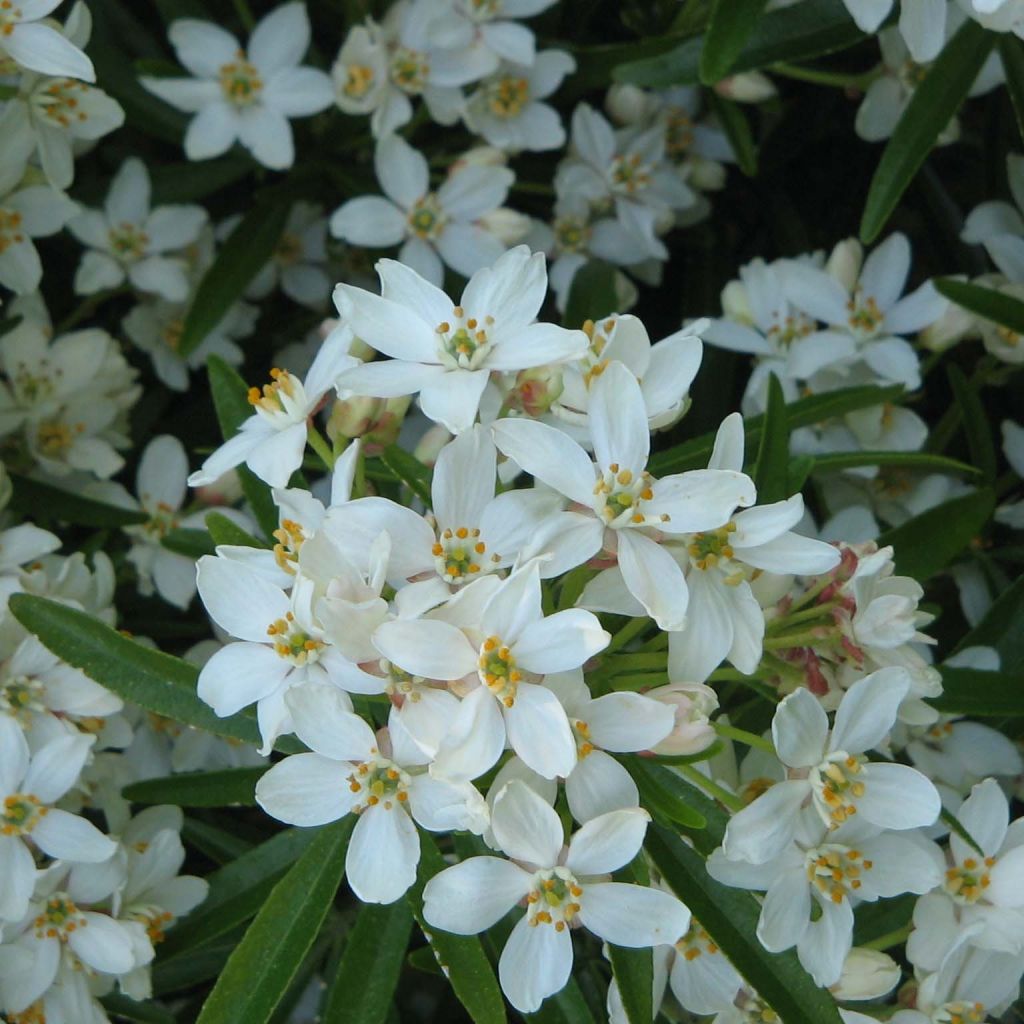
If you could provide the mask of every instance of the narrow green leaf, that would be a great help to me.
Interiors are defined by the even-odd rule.
[[[232,520],[221,513],[211,512],[205,518],[207,529],[215,545],[241,546],[261,548],[265,549],[271,547],[268,543],[254,536],[239,526]]]
[[[968,19],[945,46],[923,80],[914,91],[887,145],[871,183],[860,228],[861,241],[869,245],[879,236],[894,209],[941,134],[945,130],[963,102],[997,39],[997,35],[984,29],[976,22]]]
[[[885,532],[878,539],[879,546],[893,546],[896,571],[900,574],[911,576],[920,582],[924,582],[942,569],[966,548],[987,523],[996,503],[993,492],[987,489],[980,489],[930,509],[899,526]]]
[[[998,672],[940,666],[943,683],[943,694],[928,702],[943,713],[991,717],[1024,717],[1024,677],[1018,672]]]
[[[814,454],[811,472],[832,472],[843,469],[871,466],[895,466],[911,469],[924,469],[954,474],[977,475],[980,471],[974,466],[949,457],[933,453],[917,451],[906,452],[898,451],[880,451],[865,450],[861,451]]]
[[[205,821],[186,815],[182,831],[182,837],[185,842],[219,865],[224,865],[241,857],[253,849],[253,843],[242,837]]]
[[[667,767],[652,763],[648,759],[636,757],[622,757],[621,761],[636,783],[646,807],[658,813],[665,819],[689,829],[703,830],[707,825],[707,819],[695,805],[690,795],[696,791],[676,775]]]
[[[402,969],[413,923],[413,917],[407,901],[399,900],[389,905],[363,905],[348,938],[338,969],[327,997],[326,1008],[320,1019],[323,1024],[385,1024]]]
[[[860,946],[872,942],[897,931],[910,923],[917,898],[914,894],[906,894],[902,896],[862,904],[855,909],[854,946]]]
[[[381,462],[412,490],[427,507],[432,507],[431,489],[432,485],[432,471],[412,455],[397,445],[389,445],[380,456]]]
[[[196,202],[242,179],[253,171],[252,161],[243,157],[226,156],[217,159],[205,160],[200,163],[180,162],[154,165],[150,170],[152,185],[153,205],[162,204]]]
[[[443,977],[443,972],[438,964],[432,947],[428,944],[410,952],[406,959],[407,964],[412,968],[423,973],[437,975]]]
[[[423,917],[423,890],[428,880],[445,868],[446,864],[432,837],[421,832],[421,854],[416,881],[407,894],[407,899],[414,915],[429,942],[457,997],[475,1024],[502,1024],[507,1020],[503,999],[492,967],[479,938],[475,936],[459,936],[431,927]]]
[[[974,314],[1020,334],[1024,334],[1024,301],[991,288],[977,285],[951,278],[939,278],[934,281],[936,289],[946,298]]]
[[[858,386],[810,396],[788,405],[786,411],[790,430],[823,422],[862,409],[894,401],[902,395],[903,389],[899,384],[886,387]],[[706,466],[714,447],[715,432],[709,433],[654,454],[649,461],[649,468],[656,476]],[[748,450],[760,442],[764,421],[764,416],[746,418],[744,423],[745,439]]]
[[[580,329],[587,320],[598,320],[616,311],[618,304],[616,285],[616,270],[612,265],[601,260],[591,259],[579,269],[573,278],[562,323],[572,329]]]
[[[957,366],[951,364],[947,369],[947,374],[955,399],[960,407],[971,458],[986,483],[993,483],[997,474],[997,455],[986,413],[977,389],[970,384],[965,376]]]
[[[653,994],[653,967],[652,950],[648,948],[639,949],[629,948],[609,944],[609,956],[627,1019],[630,1024],[650,1024],[654,1017]]]
[[[252,414],[252,407],[248,401],[248,387],[236,370],[219,357],[212,354],[207,361],[207,367],[211,392],[222,435],[226,441],[234,436],[243,424]],[[269,538],[278,527],[278,513],[269,487],[245,466],[241,464],[237,469],[244,493],[256,516],[260,527]]]
[[[646,849],[662,876],[674,892],[691,910],[697,920],[732,963],[787,1024],[840,1024],[839,1012],[834,999],[827,989],[819,988],[801,966],[794,951],[777,954],[767,953],[755,937],[760,905],[750,893],[722,885],[708,875],[703,859],[677,836],[661,826],[653,825],[648,830]]]
[[[753,470],[753,477],[757,491],[758,503],[763,504],[773,503],[789,497],[788,481],[789,449],[789,427],[785,400],[779,380],[774,373],[769,376],[767,404],[756,461]]]
[[[316,829],[290,828],[242,854],[207,877],[210,888],[206,900],[170,930],[159,950],[161,961],[177,957],[190,950],[206,945],[253,917],[263,904],[276,883],[288,869],[306,850],[319,835]]]
[[[756,176],[758,167],[758,150],[748,118],[741,105],[718,95],[712,90],[708,94],[712,108],[727,137],[741,171],[749,177]]]
[[[523,1018],[530,1024],[596,1024],[596,1020],[585,999],[576,980],[571,977],[563,989],[546,999],[539,1010],[533,1013],[523,1014]]]
[[[18,621],[56,655],[120,697],[155,713],[218,735],[258,745],[261,741],[254,714],[250,709],[229,718],[220,718],[196,696],[197,668],[186,661],[139,644],[86,613],[53,600],[26,594],[15,594],[8,605]],[[295,751],[304,749],[293,737],[284,737],[277,745],[281,749]]]
[[[975,646],[992,646],[1000,653],[1000,667],[1003,672],[1019,673],[1024,671],[1024,574],[1016,579],[1012,585],[997,598],[980,623],[971,630],[959,643],[953,653]]]
[[[13,487],[10,507],[15,511],[31,513],[41,510],[50,518],[70,524],[102,528],[115,528],[145,523],[148,519],[147,514],[137,509],[119,507],[75,494],[58,487],[12,473],[10,477]]]
[[[766,5],[766,0],[715,0],[703,45],[699,69],[701,82],[706,85],[713,85],[729,74],[751,36]]]
[[[1005,76],[1007,88],[1012,101],[1020,134],[1024,139],[1024,41],[1009,32],[1000,35],[998,44],[1001,61]]]
[[[232,934],[221,942],[167,961],[157,960],[153,966],[152,974],[153,994],[158,997],[185,990],[195,990],[196,986],[218,976],[240,937]]]
[[[850,17],[841,0],[804,0],[799,4],[768,13],[758,21],[751,36],[731,67],[733,73],[763,68],[776,63],[802,61],[853,46],[866,38]],[[647,87],[661,88],[676,84],[696,84],[700,79],[700,64],[706,36],[687,40],[665,53],[621,64],[613,70],[613,80]]]
[[[345,854],[354,824],[354,815],[347,815],[340,821],[322,828],[303,855],[273,889],[228,961],[203,1006],[197,1024],[266,1024],[313,943],[330,908],[344,872]]]
[[[242,296],[247,286],[272,256],[281,238],[290,209],[290,203],[278,201],[259,202],[238,224],[220,248],[214,262],[206,272],[198,286],[195,298],[185,318],[178,349],[183,358],[192,353],[221,321],[229,310]]]
[[[134,783],[124,788],[121,794],[129,801],[145,804],[171,804],[183,807],[224,807],[232,805],[255,806],[255,785],[268,768],[262,766],[253,768],[237,768],[212,771],[183,773],[171,776],[149,779]]]
[[[206,531],[197,529],[177,529],[171,531],[161,539],[161,545],[172,552],[194,559],[214,553],[214,542]]]
[[[100,1000],[106,1010],[117,1018],[141,1024],[176,1024],[175,1016],[168,1010],[160,1004],[148,1001],[138,1001],[119,993],[111,993]]]

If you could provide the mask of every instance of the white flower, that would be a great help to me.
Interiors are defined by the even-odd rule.
[[[183,259],[165,255],[195,242],[208,216],[202,207],[193,205],[162,206],[151,209],[149,172],[140,159],[128,158],[112,180],[103,210],[85,210],[69,222],[69,229],[87,248],[75,276],[74,287],[77,294],[90,294],[121,285],[127,278],[133,287],[146,292],[155,292],[170,301],[183,301],[188,294],[187,265]]]
[[[339,380],[339,389],[383,398],[418,393],[423,414],[457,434],[469,428],[475,420],[491,371],[513,371],[575,359],[587,349],[586,334],[534,321],[548,290],[544,258],[521,245],[504,254],[492,267],[477,271],[466,286],[459,305],[412,270],[389,259],[376,264],[383,288],[381,296],[342,283],[335,291],[335,301],[343,317],[358,337],[393,359],[355,367]]]
[[[460,27],[468,43],[474,65],[480,67],[480,76],[491,73],[502,59],[532,66],[537,57],[533,33],[527,28],[507,19],[532,17],[551,7],[556,0],[453,0],[454,11],[466,21]]]
[[[359,361],[348,353],[353,334],[346,328],[336,328],[324,341],[304,381],[300,381],[286,370],[274,368],[271,372],[271,384],[249,390],[249,402],[254,408],[254,415],[244,422],[238,432],[206,459],[200,469],[189,476],[188,485],[195,487],[212,483],[224,473],[244,462],[258,477],[274,487],[285,488],[292,474],[301,464],[308,434],[308,422],[344,371]]]
[[[545,50],[536,54],[531,65],[506,62],[478,85],[467,101],[464,117],[467,127],[492,145],[513,153],[524,150],[541,151],[561,148],[565,144],[566,134],[559,115],[549,104],[542,102],[557,90],[565,76],[575,70],[576,62],[567,52],[558,50]]]
[[[537,561],[532,561],[499,584],[491,577],[466,586],[452,601],[419,619],[385,621],[375,632],[372,640],[382,656],[408,673],[427,679],[458,681],[469,677],[478,683],[465,697],[435,760],[435,769],[452,778],[475,778],[495,764],[507,742],[528,766],[545,778],[568,777],[577,761],[576,745],[565,710],[543,680],[547,675],[576,669],[606,646],[610,637],[590,612],[570,608],[545,617],[541,605],[541,586]],[[489,595],[481,608],[478,591]]]
[[[689,929],[674,945],[669,977],[671,992],[684,1008],[695,1014],[711,1014],[732,1006],[742,983],[740,975],[708,933],[696,919],[691,918]]]
[[[33,891],[36,869],[29,843],[52,857],[69,862],[95,863],[105,860],[115,852],[117,845],[84,819],[53,806],[76,782],[95,740],[90,734],[60,735],[31,754],[21,728],[15,720],[0,714],[0,919],[17,921],[24,916]]]
[[[78,205],[63,193],[45,184],[31,184],[30,179],[22,180],[22,167],[6,164],[0,170],[0,284],[19,294],[31,293],[37,289],[42,279],[43,267],[32,239],[56,234],[78,211]]]
[[[1007,177],[1013,204],[1002,200],[989,200],[974,208],[966,218],[961,235],[962,240],[971,244],[982,244],[997,267],[1012,283],[1024,283],[1024,217],[1021,212],[1024,208],[1024,155],[1010,152],[1007,157]]]
[[[348,712],[337,691],[310,686],[289,696],[289,702],[297,734],[314,752],[290,756],[270,769],[257,783],[256,799],[269,814],[289,823],[305,827],[326,824],[352,812],[359,815],[346,854],[346,880],[362,902],[390,903],[402,896],[414,881],[421,848],[414,821],[432,832],[471,828],[482,832],[483,799],[469,782],[453,783],[424,773],[417,757],[411,762],[384,743],[361,718]]]
[[[673,729],[666,737],[651,749],[657,755],[692,755],[707,749],[716,741],[716,733],[709,720],[710,716],[719,706],[717,695],[710,687],[697,683],[681,683],[675,682],[646,691],[645,696],[671,708],[673,713]]]
[[[669,706],[640,693],[615,692],[593,699],[580,670],[547,676],[546,684],[558,697],[566,711],[578,749],[576,765],[565,779],[565,792],[570,812],[577,821],[584,822],[610,811],[639,806],[639,794],[631,776],[611,754],[650,750],[667,737],[673,728],[675,715]]]
[[[327,303],[331,289],[330,278],[326,267],[327,259],[326,242],[327,224],[322,207],[298,200],[291,208],[280,240],[267,264],[256,276],[246,290],[246,296],[255,299],[265,298],[277,285],[291,299],[314,310],[321,310]]]
[[[496,798],[491,821],[495,838],[510,861],[489,857],[474,857],[446,869],[429,881],[424,891],[424,915],[429,925],[459,934],[474,934],[493,926],[518,901],[525,898],[528,908],[511,933],[499,960],[498,971],[503,991],[514,1007],[524,1013],[537,1010],[545,998],[560,990],[569,979],[573,959],[570,929],[581,925],[609,943],[638,949],[673,942],[689,927],[690,913],[676,898],[661,890],[602,880],[637,856],[650,818],[642,808],[616,810],[593,819],[577,831],[563,851],[563,829],[556,812],[524,783],[512,780]]]
[[[562,571],[593,558],[603,547],[617,556],[617,570],[607,570],[585,589],[581,603],[597,610],[619,610],[619,605],[607,608],[608,590],[627,591],[626,597],[651,615],[662,629],[680,629],[687,610],[687,587],[681,568],[659,541],[666,536],[721,526],[738,506],[754,503],[754,485],[744,474],[721,470],[695,471],[655,480],[646,470],[650,440],[645,402],[638,380],[619,362],[613,362],[601,373],[589,394],[589,425],[594,447],[594,459],[577,443],[552,426],[525,419],[501,419],[492,425],[497,447],[538,480],[569,498],[581,510],[560,513],[548,535],[537,538],[535,553],[550,549]]]
[[[143,86],[180,110],[193,115],[183,142],[189,160],[203,160],[224,153],[238,140],[263,166],[281,171],[294,163],[294,144],[289,119],[308,116],[320,112],[332,103],[334,91],[329,76],[319,70],[299,65],[310,44],[311,30],[304,2],[289,2],[273,10],[256,25],[245,49],[231,33],[209,22],[183,18],[172,23],[168,35],[180,62],[190,71],[194,78],[140,78]]]
[[[947,0],[900,0],[899,30],[916,62],[921,63],[933,60],[942,48],[945,38]],[[844,4],[862,31],[871,34],[875,33],[888,16],[893,5],[893,0],[844,0]]]
[[[95,82],[95,71],[90,59],[58,30],[42,21],[60,4],[61,0],[19,0],[0,7],[0,54],[4,54],[22,67],[41,74],[83,79],[89,82]]]
[[[782,700],[773,719],[772,734],[779,759],[791,770],[789,779],[774,785],[730,820],[722,845],[727,858],[762,865],[786,848],[795,834],[802,806],[809,800],[827,827],[834,830],[854,815],[881,829],[910,829],[932,825],[940,812],[940,800],[933,784],[913,768],[890,762],[868,762],[865,753],[882,743],[896,720],[897,710],[910,685],[906,673],[898,669],[884,669],[864,677],[847,691],[836,713],[835,722],[830,733],[827,715],[817,700],[803,688]]]
[[[498,260],[506,248],[499,238],[480,224],[481,219],[502,205],[515,176],[506,168],[474,164],[455,168],[436,192],[430,188],[428,161],[397,135],[390,135],[377,144],[374,163],[378,179],[387,197],[363,196],[349,200],[335,211],[330,220],[331,233],[353,245],[386,247],[402,243],[398,259],[436,287],[443,283],[444,272],[442,261],[466,277]]]
[[[960,7],[971,17],[987,29],[998,32],[1012,32],[1020,37],[1024,37],[1024,4],[1019,0],[958,0]]]

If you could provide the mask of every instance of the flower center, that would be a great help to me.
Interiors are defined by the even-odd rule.
[[[1002,325],[995,325],[995,332],[1000,339],[1009,346],[1015,348],[1020,342],[1022,336],[1017,332],[1009,328]]]
[[[897,70],[897,78],[908,92],[913,92],[923,81],[931,67],[931,63],[918,64],[908,58]]]
[[[382,658],[379,662],[380,670],[386,674],[385,691],[388,696],[402,698],[416,704],[421,700],[425,679],[407,672],[388,660]]]
[[[581,908],[580,900],[583,895],[583,889],[572,874],[566,868],[559,867],[537,872],[534,876],[534,885],[527,897],[527,917],[529,926],[551,925],[560,932],[570,925]]]
[[[145,532],[153,541],[158,541],[167,535],[172,530],[177,528],[178,524],[177,511],[165,502],[159,502],[152,511],[151,518],[142,526]]]
[[[946,871],[944,887],[956,902],[965,905],[976,903],[984,894],[990,883],[990,872],[997,859],[993,857],[987,857],[980,861],[974,858],[967,858],[962,863]]]
[[[481,680],[496,697],[508,708],[513,707],[521,673],[516,668],[516,662],[508,647],[503,645],[499,637],[491,636],[485,640],[480,649],[478,665],[478,673]]]
[[[416,94],[422,92],[426,84],[430,69],[429,62],[425,54],[407,47],[398,47],[392,59],[390,69],[392,81],[403,91]]]
[[[225,97],[230,103],[239,108],[250,106],[259,101],[264,84],[256,67],[247,61],[244,51],[239,50],[234,61],[222,65],[219,72],[220,86]]]
[[[9,374],[18,398],[22,404],[34,404],[52,397],[57,387],[57,382],[63,374],[61,367],[53,367],[47,358],[42,358],[30,368],[25,362],[18,362]],[[0,237],[0,252],[3,251],[2,235]],[[4,211],[0,211],[1,218]]]
[[[570,724],[576,742],[578,758],[583,759],[596,749],[594,744],[590,736],[589,724],[585,721],[578,719],[570,719]]]
[[[639,154],[615,155],[611,163],[608,174],[612,190],[632,195],[646,188],[650,182],[650,167],[644,164]]]
[[[167,323],[162,332],[161,337],[164,343],[171,351],[176,352],[178,351],[184,327],[184,323],[183,319],[178,318]]]
[[[653,499],[652,478],[645,470],[635,475],[630,469],[621,469],[617,463],[612,463],[598,478],[593,491],[595,497],[594,510],[604,521],[606,526],[616,529],[627,526],[652,525],[668,521],[668,515],[647,515],[642,510],[642,503]]]
[[[584,219],[570,216],[563,216],[555,219],[553,226],[553,231],[557,248],[561,253],[575,253],[585,251],[590,239],[591,230]]]
[[[353,813],[359,813],[367,808],[380,805],[387,810],[391,810],[397,805],[404,804],[408,799],[409,775],[388,759],[376,756],[369,761],[359,764],[352,774],[348,776],[349,788],[353,793],[358,795],[357,801],[353,806]]]
[[[857,812],[856,801],[865,793],[865,783],[859,777],[864,770],[866,759],[840,751],[832,754],[823,762],[811,769],[809,777],[816,806],[824,822],[833,830]]]
[[[438,352],[442,362],[450,368],[469,369],[478,369],[483,362],[491,348],[488,332],[495,322],[493,316],[485,316],[482,321],[475,317],[467,317],[463,307],[457,306],[453,308],[452,321],[444,321],[435,329],[438,336]]]
[[[861,874],[872,869],[873,862],[864,858],[858,850],[839,845],[827,844],[807,852],[805,862],[808,881],[826,898],[837,905],[861,888]]]
[[[496,17],[501,13],[503,5],[503,0],[467,0],[466,6],[468,14],[478,20],[488,20]]]
[[[87,926],[88,921],[66,893],[56,893],[50,897],[41,913],[34,920],[36,938],[57,938],[66,943],[69,935],[76,930]]]
[[[944,1004],[931,1018],[937,1024],[977,1024],[987,1019],[985,1004],[978,1002],[971,1004],[959,1001]]]
[[[520,77],[508,76],[492,82],[486,86],[484,92],[488,108],[493,115],[501,119],[510,119],[519,115],[530,101],[529,84],[526,78]]]
[[[283,426],[304,417],[305,407],[305,397],[301,382],[292,374],[285,370],[275,368],[270,371],[271,382],[263,386],[262,391],[254,386],[248,390],[248,400],[257,413],[276,425]]]
[[[275,249],[275,260],[281,267],[289,267],[299,263],[303,254],[303,248],[301,238],[293,232],[285,231]]]
[[[39,116],[60,128],[69,128],[73,122],[86,122],[90,118],[85,109],[80,108],[81,97],[89,95],[90,87],[84,83],[73,79],[58,79],[52,81],[43,89],[33,95],[33,103]]]
[[[346,80],[343,89],[344,94],[355,99],[361,99],[370,91],[374,84],[375,78],[374,70],[367,65],[353,64],[346,67]]]
[[[53,420],[40,423],[37,429],[37,441],[40,452],[44,455],[53,458],[58,458],[67,452],[71,447],[76,433],[84,432],[84,425],[80,424],[73,426],[60,421]]]
[[[143,925],[152,944],[156,945],[164,941],[166,928],[174,919],[174,915],[156,906],[147,906],[132,909],[129,914],[132,920],[139,922]]]
[[[116,226],[111,228],[108,233],[108,239],[109,245],[114,255],[123,262],[133,262],[144,256],[149,245],[149,237],[138,225],[127,222],[122,222]]]
[[[714,942],[706,930],[692,919],[690,927],[684,936],[675,943],[676,950],[686,961],[691,962],[704,955],[715,955],[719,953],[719,947]]]
[[[433,546],[432,550],[438,574],[448,583],[462,583],[481,572],[493,569],[501,556],[495,552],[488,556],[486,543],[480,539],[480,530],[476,528],[472,529],[462,526],[454,530],[447,528],[441,532],[439,539]]]
[[[39,680],[22,675],[7,678],[0,682],[0,710],[26,725],[32,715],[43,712],[46,707],[44,699],[44,686]]]
[[[273,647],[276,653],[296,665],[314,664],[319,660],[320,652],[325,645],[322,641],[312,638],[295,623],[293,612],[288,612],[284,618],[276,620],[267,627],[267,635],[273,638]]]
[[[22,216],[19,212],[0,207],[0,253],[4,252],[10,246],[24,242],[26,237],[20,229],[22,222]]]
[[[49,808],[42,805],[38,797],[32,794],[16,793],[5,797],[0,814],[0,835],[15,836],[29,834],[43,817],[48,813]]]
[[[0,30],[5,35],[10,35],[13,31],[17,23],[21,21],[23,14],[21,9],[13,5],[12,0],[0,0]]]
[[[847,302],[848,316],[848,324],[854,333],[865,338],[873,336],[884,320],[884,316],[879,309],[876,301],[873,296],[864,297],[859,288],[854,298]]]
[[[795,341],[808,335],[814,331],[814,323],[801,314],[790,314],[772,324],[767,333],[767,337],[780,347],[787,348]]]
[[[767,777],[757,777],[747,782],[740,790],[739,795],[745,805],[749,805],[762,795],[775,784],[775,780]]]
[[[32,1004],[24,1010],[16,1013],[9,1011],[5,1011],[5,1019],[11,1024],[46,1024],[46,1017],[43,1003],[41,1000]]]
[[[731,521],[724,526],[712,531],[694,533],[689,536],[686,549],[694,568],[704,571],[715,567],[734,558],[734,551],[730,543],[731,536],[737,529],[735,522]],[[742,578],[742,572],[726,575],[726,582],[733,582],[734,576],[737,584]]]
[[[416,236],[425,240],[436,239],[444,229],[447,219],[439,201],[434,193],[429,193],[416,201],[408,215],[408,224],[410,229]]]
[[[276,542],[273,549],[274,558],[278,566],[291,575],[295,575],[298,556],[306,536],[300,523],[290,519],[282,519],[280,527],[272,533]]]
[[[694,141],[694,122],[687,112],[681,108],[673,107],[668,111],[666,119],[666,134],[665,138],[666,154],[672,159],[679,159],[687,154]]]

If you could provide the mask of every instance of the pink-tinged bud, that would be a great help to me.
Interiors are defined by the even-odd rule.
[[[339,437],[347,439],[363,438],[363,451],[368,455],[378,454],[384,448],[396,442],[405,415],[411,403],[411,397],[383,399],[355,396],[348,399],[336,401],[327,425],[327,433],[333,443]]]
[[[673,707],[675,718],[674,731],[651,750],[658,755],[692,755],[707,749],[715,742],[716,734],[708,718],[719,707],[717,695],[711,688],[703,684],[671,683],[647,692],[646,696]]]
[[[825,268],[827,273],[838,281],[847,291],[852,292],[856,287],[864,257],[863,248],[857,239],[849,238],[838,243],[833,250],[828,260]]]
[[[845,1001],[875,1000],[885,996],[898,984],[902,973],[900,968],[892,958],[885,953],[865,948],[855,947],[848,953],[839,981],[829,988],[837,999]]]
[[[722,80],[715,84],[714,89],[719,95],[737,102],[752,103],[762,102],[777,95],[777,90],[774,84],[768,76],[760,72],[752,71],[737,74]]]
[[[538,417],[549,411],[552,405],[563,393],[563,381],[561,369],[557,366],[543,366],[520,371],[508,396],[508,405],[532,417]]]
[[[233,505],[240,500],[243,494],[240,478],[236,470],[232,469],[219,476],[213,483],[200,487],[194,491],[194,496],[201,504],[211,506],[226,506]]]
[[[460,155],[449,167],[449,176],[469,166],[498,167],[503,167],[507,165],[508,155],[505,151],[499,148],[485,145],[471,148]]]
[[[435,465],[438,455],[451,439],[453,435],[441,424],[435,424],[425,432],[413,450],[414,457],[423,464],[431,468]]]

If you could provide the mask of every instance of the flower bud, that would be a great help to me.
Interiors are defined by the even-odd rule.
[[[451,165],[448,173],[450,175],[469,166],[496,167],[503,167],[507,165],[508,156],[505,151],[496,147],[483,145],[471,148],[462,153]]]
[[[758,103],[769,99],[777,95],[777,89],[769,77],[761,72],[753,71],[733,75],[716,83],[714,88],[717,93],[725,98],[744,103]]]
[[[435,424],[425,432],[413,450],[413,454],[416,459],[428,467],[432,468],[436,462],[438,455],[451,439],[453,435],[441,424]]]
[[[978,334],[978,322],[975,316],[961,306],[950,303],[940,317],[921,331],[917,338],[924,348],[937,353],[945,351],[966,338]]]
[[[614,84],[608,91],[605,101],[605,109],[611,119],[619,124],[632,125],[642,121],[651,114],[654,102],[651,96],[639,87],[631,84]]]
[[[530,417],[538,417],[546,413],[562,394],[563,388],[562,372],[560,367],[552,365],[527,369],[519,372],[508,398],[511,407],[520,410]]]
[[[748,294],[744,285],[740,280],[732,280],[722,289],[721,300],[723,315],[728,319],[743,324],[753,324],[753,315],[750,307]]]
[[[232,469],[227,471],[210,484],[200,487],[194,492],[196,498],[201,504],[211,506],[233,505],[241,498],[243,493],[240,479],[236,470]]]
[[[865,948],[854,947],[846,957],[840,979],[829,989],[838,1000],[862,1001],[878,999],[890,992],[900,980],[901,970],[894,960],[885,953]]]
[[[847,291],[852,292],[856,286],[864,257],[863,247],[856,239],[850,238],[838,243],[833,250],[826,264],[825,271],[838,281]]]
[[[515,245],[523,240],[532,228],[532,218],[506,207],[501,207],[480,217],[477,222],[484,230],[493,235],[509,247]]]
[[[377,454],[380,450],[396,442],[401,425],[412,398],[408,396],[387,399],[371,398],[363,395],[335,401],[326,429],[332,444],[339,437],[347,439],[362,438],[365,453],[369,455]]]
[[[675,724],[672,732],[651,750],[657,755],[689,755],[698,753],[706,749],[714,743],[716,735],[708,717],[719,707],[717,695],[711,688],[703,684],[671,683],[647,692],[646,696],[672,706],[675,714]]]

